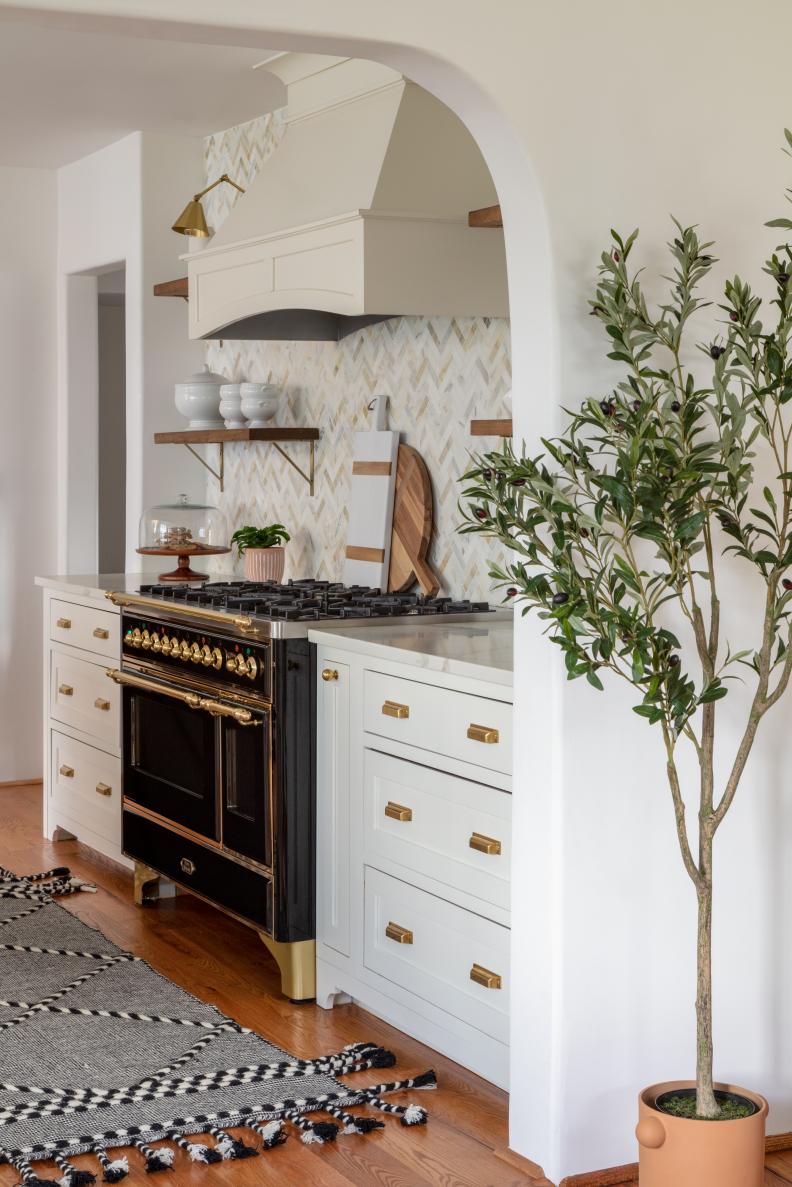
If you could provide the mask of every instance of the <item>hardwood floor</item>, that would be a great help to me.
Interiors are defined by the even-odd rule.
[[[63,864],[100,885],[98,895],[77,895],[61,900],[63,906],[125,948],[141,956],[162,974],[302,1058],[339,1049],[350,1041],[373,1040],[393,1050],[398,1060],[392,1076],[406,1077],[434,1067],[438,1075],[439,1090],[421,1096],[430,1113],[428,1126],[407,1130],[388,1117],[385,1128],[364,1137],[345,1137],[322,1147],[304,1145],[293,1134],[285,1144],[254,1159],[206,1167],[191,1163],[180,1150],[167,1183],[180,1187],[251,1187],[255,1184],[285,1187],[527,1187],[549,1182],[540,1173],[507,1162],[507,1095],[352,1004],[325,1011],[313,1006],[294,1007],[281,996],[276,967],[255,933],[186,894],[162,901],[157,907],[138,909],[131,902],[132,877],[71,840],[51,845],[41,838],[40,785],[22,784],[0,787],[0,864],[23,874]],[[144,1173],[139,1153],[129,1152],[131,1172],[126,1182],[132,1187],[152,1182]],[[12,1187],[19,1179],[16,1170],[0,1165],[0,1187]],[[346,1083],[365,1082],[390,1076],[370,1071],[344,1078]],[[95,1159],[82,1155],[74,1164],[96,1170]],[[50,1163],[46,1177],[61,1177]]]

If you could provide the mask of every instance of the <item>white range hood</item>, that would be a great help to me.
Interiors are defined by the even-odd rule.
[[[363,60],[287,54],[266,66],[287,84],[287,127],[282,141],[205,250],[187,255],[191,338],[241,338],[336,339],[366,323],[397,315],[509,316],[502,230],[467,228],[467,211],[498,202],[493,184],[478,147],[459,119],[433,96],[386,67]]]

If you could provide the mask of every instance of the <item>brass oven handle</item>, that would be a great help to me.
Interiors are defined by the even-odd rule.
[[[385,935],[390,939],[402,944],[413,944],[413,932],[393,922],[389,922],[385,930]]]
[[[469,840],[469,847],[479,852],[491,855],[501,855],[502,851],[502,845],[501,841],[476,832],[473,832]]]
[[[483,987],[489,989],[500,990],[502,987],[502,976],[474,963],[470,971],[470,980]]]
[[[401,822],[408,822],[412,820],[412,809],[395,803],[389,800],[385,807],[384,812],[385,816]]]
[[[70,619],[62,617],[57,619],[56,623],[56,627],[60,629],[71,629],[72,624]]]
[[[96,784],[95,789],[97,793],[103,796],[107,797],[111,796],[112,792],[112,788],[111,786],[101,782]]]
[[[394,718],[401,719],[405,719],[409,718],[409,706],[390,700],[385,700],[381,710],[382,714]]]
[[[200,707],[201,697],[196,693],[190,693],[165,687],[144,678],[127,674],[115,669],[107,669],[105,674],[116,683],[155,692],[168,697],[178,700],[192,708]]]
[[[63,763],[59,768],[59,774],[65,777],[73,778],[75,773],[74,768]]]
[[[100,627],[95,627],[92,633],[94,638],[101,639],[105,640],[109,638],[109,632],[107,629]]]
[[[471,740],[487,744],[495,744],[499,742],[499,731],[495,728],[493,728],[471,723],[467,730],[467,738]]]
[[[252,725],[261,724],[262,719],[255,719],[249,710],[225,705],[215,700],[201,698],[197,707],[216,716],[232,717],[239,725]]]
[[[116,683],[151,691],[180,701],[193,709],[201,709],[215,716],[232,716],[240,725],[251,725],[260,724],[263,719],[256,719],[248,709],[228,707],[220,702],[202,697],[195,693],[190,693],[166,687],[144,678],[128,674],[115,669],[106,669],[106,675]]]
[[[231,616],[227,614],[198,607],[189,606],[180,602],[173,605],[173,613],[179,616],[191,616],[214,622],[219,622],[226,626],[233,625],[244,631],[253,627],[253,621],[249,616],[243,615]],[[131,606],[142,606],[162,610],[164,604],[156,599],[138,595],[134,595],[113,591],[107,591],[105,596],[115,605],[120,607]]]
[[[180,868],[182,872],[188,875],[192,875],[196,872],[197,868],[196,864],[190,858],[183,857],[180,861]]]

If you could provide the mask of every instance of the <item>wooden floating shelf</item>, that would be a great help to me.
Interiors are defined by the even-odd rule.
[[[511,437],[513,434],[513,423],[511,418],[504,419],[479,419],[470,421],[470,434],[473,436],[488,436]]]
[[[224,490],[224,447],[226,443],[245,442],[269,442],[308,484],[310,496],[314,495],[315,473],[315,442],[320,438],[320,429],[312,427],[292,426],[274,426],[270,428],[256,428],[189,430],[154,433],[154,444],[183,444],[203,466],[218,480],[220,491]],[[309,446],[309,467],[307,473],[291,458],[280,443],[308,442]],[[196,450],[195,445],[217,444],[219,448],[219,466],[216,471]]]
[[[503,228],[501,208],[499,204],[492,206],[478,209],[469,212],[468,217],[468,223],[469,227],[480,228]]]
[[[188,277],[184,277],[174,280],[160,283],[153,286],[153,294],[156,296],[173,297],[180,297],[186,300],[188,299]]]
[[[206,444],[232,442],[261,441],[281,442],[286,441],[315,441],[320,438],[319,428],[295,426],[291,427],[274,426],[270,428],[213,429],[205,430],[189,430],[155,433],[154,438],[156,444]]]

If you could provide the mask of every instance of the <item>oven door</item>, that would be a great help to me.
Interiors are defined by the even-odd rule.
[[[123,742],[124,798],[202,837],[219,841],[219,825],[217,807],[217,773],[218,761],[216,719],[197,708],[201,697],[163,684],[161,690],[154,682],[119,672],[114,678],[123,685]]]
[[[271,718],[267,708],[215,698],[172,684],[159,683],[130,672],[111,671],[111,678],[124,687],[123,702],[124,738],[123,742],[124,800],[157,815],[163,823],[177,826],[243,857],[269,867],[272,861],[271,808]]]

